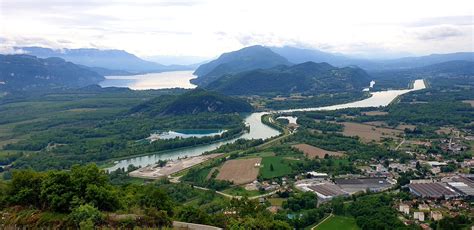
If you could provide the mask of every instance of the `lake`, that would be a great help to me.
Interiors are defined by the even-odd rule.
[[[192,71],[168,71],[170,72],[155,73],[151,73],[138,75],[122,76],[105,76],[105,80],[98,84],[102,87],[127,87],[134,90],[161,89],[172,88],[184,88],[189,89],[194,88],[197,86],[190,83],[190,80],[196,78]]]
[[[268,112],[259,112],[248,115],[245,119],[245,123],[250,127],[250,131],[237,138],[218,142],[212,144],[164,152],[155,154],[151,154],[146,156],[134,157],[128,159],[117,161],[113,167],[107,169],[112,171],[121,168],[126,168],[131,164],[138,166],[145,166],[151,164],[153,164],[159,160],[171,160],[188,156],[194,156],[199,155],[205,152],[213,150],[227,143],[231,143],[240,138],[249,139],[256,139],[260,138],[265,139],[279,135],[279,131],[269,127],[261,122],[261,117],[266,114],[271,113],[283,113],[299,111],[337,110],[338,109],[350,108],[373,107],[386,106],[399,96],[412,91],[424,89],[426,88],[424,81],[420,79],[415,81],[411,89],[399,90],[392,90],[376,92],[371,92],[371,97],[358,101],[330,106],[310,108],[283,110]]]
[[[106,170],[113,171],[119,168],[127,168],[131,164],[138,166],[146,166],[150,164],[153,164],[159,160],[174,160],[180,158],[200,155],[205,152],[217,149],[219,147],[225,144],[233,142],[240,138],[249,139],[266,139],[280,134],[279,131],[269,127],[261,122],[261,116],[265,114],[263,111],[258,113],[253,113],[246,116],[245,121],[246,125],[250,126],[250,130],[239,137],[233,139],[222,141],[217,142],[212,144],[186,148],[182,149],[168,151],[157,154],[153,154],[121,160],[116,162],[115,165]]]

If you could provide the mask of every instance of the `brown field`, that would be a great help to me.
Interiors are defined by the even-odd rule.
[[[445,134],[451,134],[453,132],[453,128],[449,127],[439,127],[441,128],[435,131],[435,132],[440,135]]]
[[[235,184],[242,184],[249,183],[257,179],[259,173],[260,167],[254,165],[261,162],[261,158],[250,158],[248,159],[242,159],[232,160],[226,161],[222,167],[220,168],[219,173],[216,178],[216,179],[220,180],[224,180],[231,181]]]
[[[95,108],[74,108],[76,109],[71,109],[65,111],[67,112],[88,112],[97,111],[97,109]]]
[[[388,115],[388,112],[378,111],[370,111],[366,112],[362,112],[363,115],[370,116],[377,116]]]
[[[462,102],[470,104],[473,108],[474,106],[474,100],[465,100]]]
[[[315,158],[324,158],[324,157],[327,153],[329,156],[333,156],[338,157],[344,156],[344,153],[339,152],[335,152],[326,150],[316,147],[306,144],[298,144],[291,146],[293,147],[300,151],[304,153],[305,156],[312,159]]]
[[[399,125],[395,128],[399,130],[403,130],[407,129],[412,131],[415,130],[416,126],[415,125],[401,124]]]
[[[362,141],[366,142],[375,141],[379,141],[383,138],[397,138],[397,136],[403,133],[403,131],[394,129],[386,128],[380,128],[373,126],[365,124],[349,122],[343,122],[344,128],[343,135],[348,136],[356,136],[360,137]]]
[[[385,122],[381,121],[372,121],[368,122],[364,122],[364,124],[370,125],[373,126],[382,127],[386,127],[389,125]]]

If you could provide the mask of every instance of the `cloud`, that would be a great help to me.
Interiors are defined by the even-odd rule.
[[[462,16],[439,17],[423,18],[410,23],[405,24],[410,27],[425,27],[429,26],[446,25],[457,25],[461,26],[466,25],[474,25],[474,16],[470,15],[466,15]]]
[[[440,1],[430,2],[430,7],[426,8],[426,3],[406,0],[375,2],[370,0],[350,1],[339,0],[319,2],[308,0],[298,1],[297,5],[291,1],[263,1],[241,0],[223,1],[211,0],[29,0],[0,0],[0,21],[9,22],[1,24],[0,37],[7,37],[9,46],[43,46],[51,48],[70,48],[91,47],[123,49],[138,55],[149,56],[160,54],[177,55],[213,56],[250,45],[282,46],[286,45],[304,48],[315,48],[333,52],[358,53],[394,51],[421,54],[472,50],[473,20],[471,2],[467,0],[459,0],[456,4]]]
[[[72,41],[64,39],[58,39],[57,42],[63,44],[71,44],[72,42]]]
[[[27,54],[28,52],[22,49],[17,49],[13,47],[5,46],[0,45],[0,54]]]
[[[455,37],[463,36],[464,34],[462,30],[456,27],[450,26],[438,26],[425,30],[427,31],[420,32],[416,35],[419,40],[443,40],[448,38]]]

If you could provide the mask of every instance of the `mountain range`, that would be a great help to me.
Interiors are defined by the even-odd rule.
[[[103,73],[107,73],[111,71],[125,71],[131,74],[154,72],[160,72],[178,70],[190,70],[194,68],[188,66],[174,65],[164,65],[149,61],[144,60],[134,55],[122,50],[102,50],[89,48],[71,49],[54,49],[39,47],[16,47],[15,49],[24,53],[42,58],[54,57],[58,57],[76,64],[97,68],[102,68]]]
[[[0,55],[0,87],[15,90],[33,88],[56,87],[80,87],[98,83],[104,79],[103,76],[87,68],[64,60],[60,58],[46,58],[44,59],[29,55]]]
[[[259,81],[262,79],[257,79],[263,71],[268,78],[268,74],[280,74],[274,69],[270,71],[265,71],[261,69],[267,69],[282,65],[287,66],[308,62],[321,63],[325,63],[337,67],[345,67],[356,66],[365,70],[370,74],[374,73],[379,74],[385,71],[392,72],[412,69],[430,65],[453,61],[474,61],[474,53],[470,52],[463,52],[447,54],[434,54],[425,56],[383,60],[376,60],[356,59],[344,55],[325,52],[313,49],[306,49],[286,46],[284,47],[266,47],[257,45],[244,48],[236,51],[225,53],[220,56],[216,59],[208,63],[202,65],[193,73],[199,77],[195,79],[191,82],[200,86],[205,87],[212,84],[210,87],[221,90],[225,88],[237,93],[237,91],[225,86],[231,82],[229,75],[236,75],[240,78],[254,74],[255,81]],[[223,76],[228,76],[215,84],[211,83],[218,80]],[[241,73],[250,70],[255,70],[254,72],[246,73]],[[248,87],[254,87],[249,83]],[[281,70],[281,68],[276,69]]]
[[[355,65],[369,71],[373,71],[403,69],[415,68],[445,62],[457,60],[474,61],[474,52],[461,52],[445,54],[433,54],[424,56],[412,57],[407,57],[395,59],[378,60],[368,59],[358,59],[339,54],[325,52],[314,49],[306,49],[287,46],[282,47],[268,47],[274,52],[284,57],[292,63],[301,63],[309,61],[316,62],[326,62],[332,65],[340,67]]]

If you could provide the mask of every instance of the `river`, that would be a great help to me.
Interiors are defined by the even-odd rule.
[[[250,132],[244,134],[237,138],[229,140],[217,142],[212,144],[193,147],[154,154],[126,159],[115,162],[113,167],[107,169],[111,171],[121,168],[126,168],[131,164],[138,166],[145,166],[151,164],[153,164],[159,160],[176,159],[181,157],[199,155],[205,152],[213,150],[224,144],[231,143],[240,138],[249,139],[266,139],[280,134],[278,131],[262,123],[261,118],[264,114],[273,113],[285,113],[303,111],[338,110],[336,109],[354,108],[388,106],[394,99],[403,94],[413,91],[424,89],[426,88],[424,81],[422,79],[414,81],[412,89],[382,91],[376,92],[371,92],[371,97],[358,101],[330,106],[310,108],[283,110],[268,112],[259,112],[250,114],[245,118],[245,122],[250,128]]]

